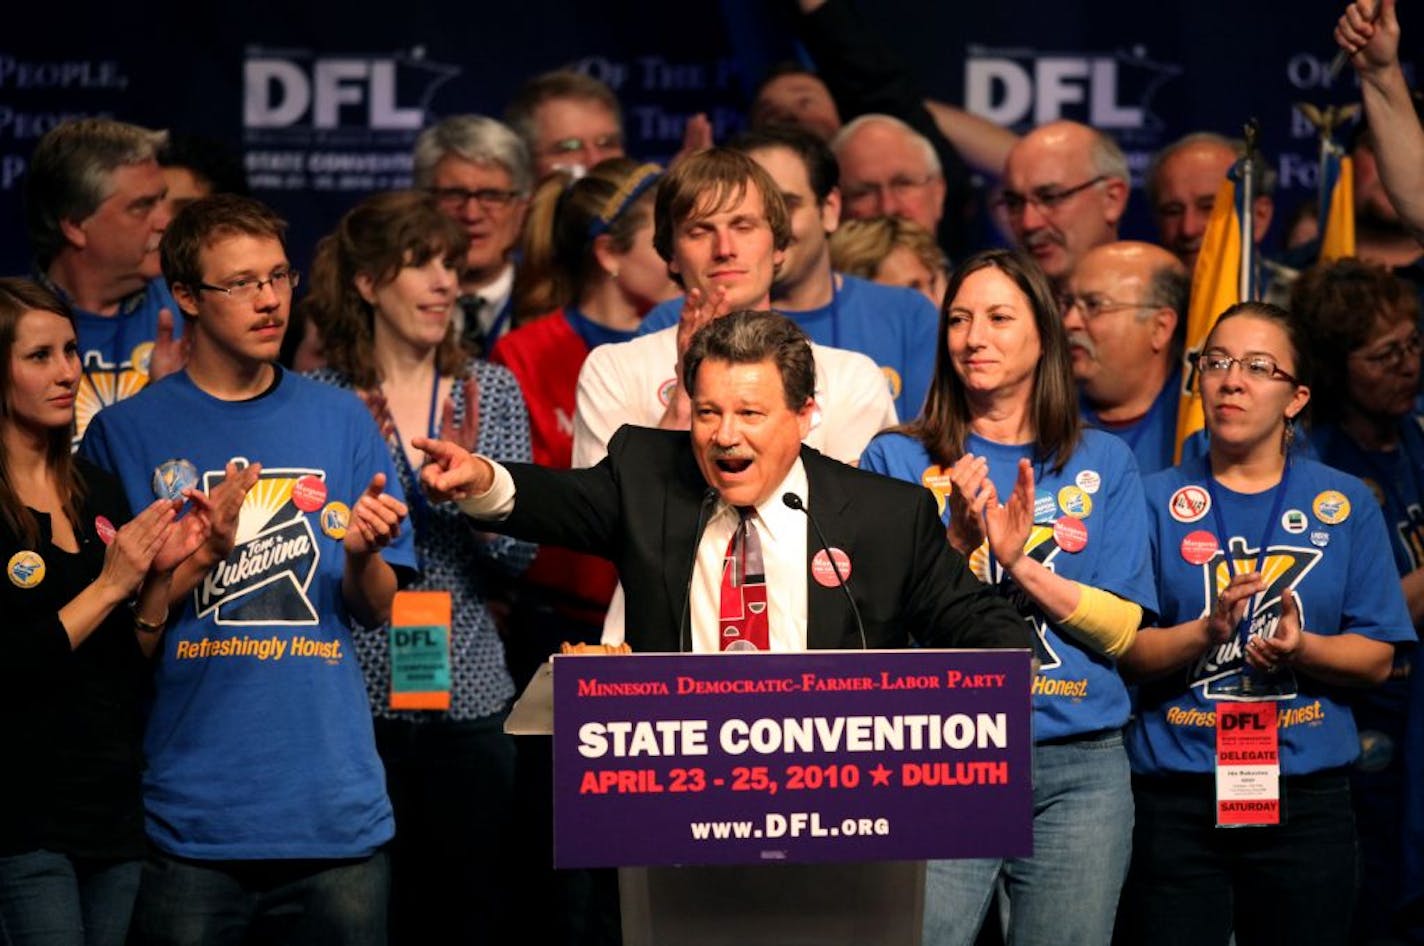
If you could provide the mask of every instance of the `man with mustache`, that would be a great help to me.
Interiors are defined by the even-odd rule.
[[[1056,121],[1038,127],[1019,140],[1009,153],[1000,205],[1017,244],[1036,260],[1057,289],[1062,289],[1080,258],[1093,247],[1117,240],[1119,223],[1125,211],[1130,187],[1129,168],[1121,148],[1108,136],[1088,126],[1073,121]]]
[[[74,311],[84,377],[76,396],[76,442],[98,409],[136,392],[149,382],[183,367],[184,355],[175,318],[177,308],[160,271],[159,243],[170,218],[164,199],[167,187],[156,157],[168,134],[100,117],[65,121],[46,133],[37,144],[24,180],[25,214],[37,278],[63,298]]]
[[[1074,268],[1060,301],[1084,418],[1091,424],[1123,438],[1131,448],[1144,475],[1173,465],[1178,398],[1182,388],[1178,324],[1184,324],[1189,281],[1184,265],[1167,250],[1149,243],[1122,241],[1098,246],[1085,253]]]
[[[393,820],[350,623],[379,627],[388,620],[400,570],[416,565],[398,478],[374,420],[358,398],[339,389],[288,373],[275,363],[298,278],[283,245],[284,220],[252,198],[220,194],[192,202],[176,215],[162,242],[162,267],[187,322],[191,353],[186,368],[102,412],[90,425],[80,452],[120,478],[132,507],[191,488],[207,494],[215,518],[210,541],[174,573],[168,624],[154,668],[152,702],[144,739],[144,801],[150,845],[135,920],[138,942],[159,944],[243,941],[364,944],[384,941],[388,868],[382,848],[393,836]],[[266,922],[282,923],[286,936],[277,936]]]
[[[964,560],[947,545],[932,495],[920,487],[855,470],[803,445],[814,411],[815,366],[807,336],[790,321],[771,312],[739,311],[713,321],[694,335],[683,358],[681,376],[692,407],[692,434],[627,426],[612,437],[607,456],[594,468],[558,471],[525,464],[500,465],[445,441],[416,440],[432,461],[422,472],[422,483],[432,500],[453,499],[485,528],[612,558],[627,590],[627,641],[635,652],[886,648],[908,646],[912,634],[923,645],[956,647],[1026,647],[1029,630],[1011,607],[970,576]],[[822,550],[811,514],[831,547]]]

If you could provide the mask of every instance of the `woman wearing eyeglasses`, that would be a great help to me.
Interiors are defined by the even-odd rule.
[[[1424,614],[1424,416],[1415,413],[1420,377],[1419,305],[1412,288],[1382,267],[1354,259],[1342,259],[1311,268],[1294,284],[1291,307],[1307,329],[1314,372],[1310,441],[1322,462],[1365,480],[1383,513],[1403,593],[1417,628]],[[1397,652],[1390,678],[1384,685],[1353,694],[1351,708],[1360,732],[1361,757],[1351,771],[1351,786],[1361,845],[1363,881],[1355,931],[1362,939],[1388,936],[1399,890],[1406,709],[1412,653]]]
[[[159,499],[131,519],[120,483],[84,460],[72,456],[70,446],[81,371],[73,315],[52,292],[27,280],[4,278],[0,280],[0,558],[6,564],[0,592],[0,760],[0,941],[10,946],[62,943],[120,946],[125,940],[146,847],[140,797],[142,701],[152,656],[163,636],[172,571],[206,539],[210,519],[203,505],[175,524],[176,502]]]
[[[359,392],[379,421],[409,504],[422,577],[408,590],[449,591],[453,600],[450,639],[437,664],[388,627],[366,629],[356,637],[397,826],[392,852],[391,931],[394,942],[496,942],[508,939],[510,824],[513,806],[515,747],[502,725],[515,690],[488,602],[493,587],[527,568],[534,546],[470,530],[455,505],[425,501],[416,475],[425,458],[410,446],[414,437],[454,438],[464,447],[515,461],[530,460],[528,422],[517,385],[506,369],[466,356],[455,337],[452,316],[468,243],[465,232],[422,193],[406,191],[373,195],[346,214],[334,232],[320,241],[312,267],[312,291],[302,305],[325,339],[328,368],[314,377]],[[412,659],[423,664],[435,682],[418,682],[392,670]],[[425,695],[435,690],[447,695],[445,708],[435,708]]]
[[[1233,931],[1240,946],[1268,943],[1346,943],[1358,862],[1346,769],[1359,753],[1358,738],[1345,695],[1348,688],[1379,684],[1388,676],[1396,643],[1414,639],[1410,621],[1394,572],[1377,502],[1361,481],[1290,451],[1293,428],[1311,397],[1301,326],[1279,307],[1249,301],[1226,310],[1207,339],[1197,363],[1209,447],[1206,455],[1145,479],[1151,542],[1158,567],[1160,627],[1144,628],[1120,664],[1140,681],[1137,714],[1128,734],[1137,809],[1133,864],[1124,896],[1128,941],[1150,944],[1226,944]]]
[[[1127,866],[1133,814],[1122,728],[1128,720],[1129,699],[1113,661],[1131,645],[1144,614],[1156,611],[1151,566],[1142,534],[1145,530],[1140,479],[1129,447],[1109,433],[1081,428],[1067,342],[1057,306],[1041,270],[1023,255],[995,249],[966,259],[949,280],[940,321],[936,370],[923,413],[915,422],[875,438],[860,461],[863,468],[926,485],[941,501],[950,543],[966,556],[975,574],[1013,600],[1036,632],[1037,675],[1034,682],[1034,855],[1030,858],[931,862],[926,883],[925,943],[972,944],[1000,877],[1008,894],[1010,942],[1102,945],[1110,940],[1118,894]]]

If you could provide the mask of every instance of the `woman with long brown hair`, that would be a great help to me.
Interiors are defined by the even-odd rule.
[[[1066,337],[1048,282],[1036,265],[1020,254],[995,249],[968,258],[949,280],[941,315],[936,370],[923,413],[914,422],[875,438],[862,458],[861,467],[923,484],[940,498],[951,544],[964,554],[977,575],[1012,599],[1036,633],[1037,674],[1034,683],[1034,855],[1027,858],[932,862],[927,880],[925,943],[970,945],[988,908],[997,878],[1002,878],[1009,905],[1009,942],[1108,943],[1119,891],[1127,866],[1133,813],[1122,728],[1129,718],[1128,696],[1114,660],[1132,646],[1144,613],[1155,611],[1151,563],[1140,537],[1144,528],[1141,484],[1132,454],[1117,437],[1080,426]]]
[[[15,946],[43,942],[123,943],[136,894],[145,842],[140,790],[141,742],[140,702],[148,667],[166,622],[172,571],[205,540],[210,525],[203,496],[187,489],[198,510],[177,522],[182,500],[159,499],[131,519],[119,482],[71,452],[76,391],[81,374],[73,317],[60,298],[28,280],[0,278],[0,555],[8,578],[0,586],[0,753],[6,775],[0,778],[0,940]]]
[[[319,380],[359,392],[378,419],[409,502],[422,574],[409,590],[450,592],[450,639],[433,654],[407,650],[415,644],[388,628],[367,628],[356,637],[375,721],[377,747],[383,760],[398,830],[392,853],[391,929],[393,941],[497,942],[506,938],[502,923],[510,904],[506,844],[514,787],[514,745],[502,725],[515,690],[489,603],[503,581],[523,571],[534,553],[533,545],[471,531],[454,503],[433,504],[425,499],[416,475],[425,458],[410,446],[414,437],[452,438],[468,449],[510,461],[530,460],[527,418],[517,385],[506,369],[468,357],[458,344],[452,320],[468,236],[423,194],[409,191],[376,194],[353,208],[318,246],[303,314],[314,320],[325,342],[328,368],[313,375]],[[401,667],[434,659],[439,661],[425,680],[404,676]]]

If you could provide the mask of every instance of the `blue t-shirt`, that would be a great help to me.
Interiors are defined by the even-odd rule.
[[[1149,616],[1156,611],[1152,568],[1142,536],[1145,530],[1141,482],[1132,454],[1120,440],[1098,431],[1085,430],[1077,450],[1058,474],[1044,463],[1035,463],[1035,521],[1025,550],[1058,575],[1138,603]],[[1129,716],[1129,698],[1112,659],[1082,645],[1072,633],[1061,629],[1032,604],[1026,604],[1025,618],[1034,629],[1036,652],[1041,665],[1033,686],[1035,739],[1041,741],[1122,726]],[[935,492],[945,524],[949,524],[948,472],[936,466],[919,440],[889,432],[874,438],[860,461],[861,468],[926,485]],[[1030,445],[1001,445],[971,434],[966,452],[985,457],[1001,502],[1007,501],[1016,481],[1019,458],[1033,458]],[[970,569],[984,582],[995,585],[1003,580],[1002,569],[989,555],[987,542],[969,556]],[[1068,550],[1086,537],[1077,552]],[[1070,548],[1060,547],[1060,537]]]
[[[1180,398],[1181,372],[1179,367],[1169,377],[1147,413],[1136,421],[1121,425],[1110,425],[1102,422],[1085,398],[1080,397],[1080,412],[1085,422],[1091,426],[1101,429],[1122,439],[1134,453],[1141,475],[1146,475],[1172,466],[1174,458],[1178,406]]]
[[[885,374],[898,417],[908,420],[919,415],[933,375],[937,345],[938,314],[929,300],[915,290],[880,285],[854,276],[835,274],[841,282],[829,306],[803,311],[778,310],[797,323],[816,344],[863,353],[872,359]],[[638,329],[640,336],[677,324],[682,312],[683,296],[654,306]]]
[[[134,509],[146,508],[162,485],[196,475],[198,487],[208,492],[221,481],[229,458],[262,463],[261,478],[243,501],[233,552],[200,581],[185,604],[172,612],[155,673],[155,695],[145,735],[144,798],[150,839],[168,854],[201,859],[338,858],[366,856],[393,835],[393,820],[341,586],[345,553],[339,540],[342,505],[349,511],[377,471],[387,475],[387,492],[401,499],[400,482],[373,419],[355,395],[284,372],[273,389],[252,400],[230,402],[211,397],[180,372],[101,412],[90,426],[80,453],[118,476]],[[411,528],[382,553],[392,566],[414,566]]]
[[[126,299],[114,315],[99,315],[70,305],[75,317],[80,361],[84,374],[75,395],[75,445],[80,442],[92,418],[104,407],[135,394],[148,383],[151,357],[157,332],[159,310],[166,309],[172,314],[175,339],[182,336],[183,316],[162,277],[149,281],[143,291]],[[45,280],[48,286],[65,296],[52,282]]]
[[[629,341],[638,334],[638,329],[624,330],[609,328],[591,320],[573,305],[564,308],[564,319],[590,350],[602,344],[611,344]]]
[[[1359,480],[1311,460],[1293,456],[1278,521],[1269,523],[1275,493],[1246,495],[1215,485],[1216,501],[1207,493],[1208,462],[1201,458],[1144,479],[1152,552],[1157,563],[1161,627],[1181,624],[1207,615],[1230,578],[1222,545],[1232,552],[1238,573],[1253,570],[1264,534],[1266,590],[1256,597],[1251,635],[1273,634],[1279,620],[1281,595],[1290,589],[1296,596],[1304,629],[1323,635],[1350,633],[1393,643],[1415,640],[1375,498]],[[1127,738],[1134,771],[1148,774],[1213,772],[1215,751],[1215,700],[1223,698],[1222,684],[1244,666],[1239,637],[1210,649],[1190,666],[1138,686],[1138,711]],[[1292,694],[1278,701],[1282,773],[1301,774],[1348,765],[1359,752],[1355,723],[1339,688],[1284,668]],[[1217,500],[1229,536],[1217,535],[1215,504]]]

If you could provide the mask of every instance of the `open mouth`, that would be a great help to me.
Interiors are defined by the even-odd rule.
[[[721,472],[732,474],[738,474],[747,470],[753,461],[749,458],[719,458],[713,462]]]

